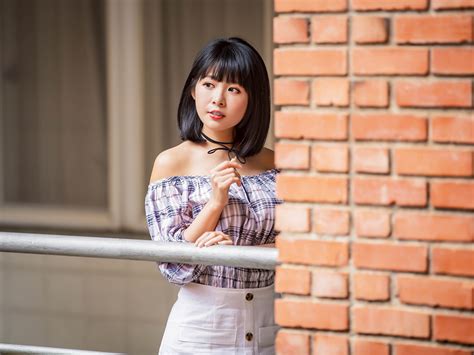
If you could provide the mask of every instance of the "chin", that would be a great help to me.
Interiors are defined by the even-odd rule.
[[[212,128],[220,131],[221,130],[225,130],[230,128],[229,124],[226,122],[219,121],[215,121],[211,119],[211,120],[205,122],[204,124],[207,126],[212,127]]]

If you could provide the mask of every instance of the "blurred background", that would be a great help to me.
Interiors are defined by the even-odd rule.
[[[163,150],[180,143],[177,127],[176,112],[181,90],[196,53],[210,40],[219,37],[240,36],[254,45],[264,58],[269,74],[272,73],[272,33],[273,5],[271,0],[0,0],[0,230],[4,231],[126,238],[149,239],[144,216],[144,199],[154,158]],[[0,253],[0,343],[9,343],[143,354],[157,353],[169,311],[176,297],[177,289],[162,278],[155,263],[87,258]],[[271,132],[266,146],[273,149],[273,137]]]

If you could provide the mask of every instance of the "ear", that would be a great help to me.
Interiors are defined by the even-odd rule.
[[[191,90],[191,95],[194,100],[195,100],[195,85]]]

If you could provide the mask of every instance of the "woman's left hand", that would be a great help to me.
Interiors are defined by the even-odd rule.
[[[234,244],[230,236],[220,231],[209,231],[211,232],[206,232],[201,235],[195,242],[195,246],[200,247],[206,247],[211,246],[216,244],[223,245],[230,245]]]

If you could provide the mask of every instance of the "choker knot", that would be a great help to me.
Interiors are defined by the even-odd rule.
[[[213,143],[220,145],[221,147],[210,149],[207,154],[212,154],[219,150],[225,150],[228,152],[228,156],[229,160],[233,159],[235,156],[239,161],[240,163],[245,164],[246,160],[245,158],[241,158],[239,152],[235,147],[234,149],[234,142],[221,142],[213,139],[209,137],[202,132],[201,131],[201,135],[207,140]],[[224,145],[225,144],[232,144],[232,147],[230,148]]]

